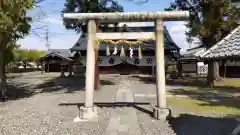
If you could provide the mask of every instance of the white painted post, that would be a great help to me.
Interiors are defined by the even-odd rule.
[[[155,118],[160,119],[166,119],[166,118],[169,114],[168,110],[166,108],[166,97],[165,78],[165,73],[164,54],[164,27],[163,20],[158,19],[155,23],[156,31],[156,54],[155,52],[156,58],[156,88],[157,106],[153,109],[154,115]]]
[[[86,67],[86,83],[85,100],[85,107],[87,108],[91,108],[93,107],[93,103],[94,85],[95,67],[95,57],[94,46],[96,42],[95,43],[96,33],[96,24],[95,20],[89,20],[88,23],[88,39],[87,50]]]

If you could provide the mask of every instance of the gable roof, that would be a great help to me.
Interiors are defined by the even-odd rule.
[[[56,53],[64,57],[73,57],[75,53],[70,51],[69,49],[49,49],[46,55],[52,53]]]
[[[72,61],[72,59],[68,57],[63,56],[58,53],[51,52],[53,53],[50,53],[40,58],[40,62],[41,61],[50,57],[58,57],[65,60],[70,61]]]
[[[68,49],[49,49],[47,53],[47,54],[40,58],[40,61],[45,59],[49,57],[58,57],[64,59],[68,61],[72,61],[71,57],[73,57],[75,53],[70,53],[72,52]]]
[[[206,51],[206,48],[202,45],[198,46],[193,48],[187,49],[187,51],[182,54],[180,59],[178,59],[183,61],[186,60],[186,61],[191,60],[199,60],[200,59],[200,55]]]
[[[202,44],[201,46],[199,46],[194,48],[186,49],[188,50],[181,55],[186,56],[191,56],[189,55],[193,56],[197,56],[197,57],[201,55],[206,49]]]
[[[83,33],[78,40],[70,50],[73,51],[78,51],[87,50],[87,36],[86,32],[85,34]],[[180,49],[173,40],[165,26],[164,29],[164,37],[165,48],[167,49],[171,49],[175,50]],[[128,27],[126,28],[128,32],[155,32],[155,27],[151,26],[147,26],[149,27]],[[150,42],[146,43],[148,45],[141,45],[143,50],[146,49],[155,49],[155,40],[154,42]],[[100,50],[106,50],[106,47],[109,45],[110,49],[113,49],[114,47],[114,46],[110,44],[100,44],[99,49]],[[111,30],[113,29],[109,28],[109,32],[113,31]],[[120,47],[122,46],[117,46],[118,49],[122,48]],[[134,48],[139,47],[137,46],[131,46]],[[120,27],[119,30],[121,31],[123,28]]]
[[[201,57],[208,59],[219,58],[227,57],[232,56],[240,56],[240,26],[239,26],[236,28],[228,35],[219,42],[210,48],[201,55]]]

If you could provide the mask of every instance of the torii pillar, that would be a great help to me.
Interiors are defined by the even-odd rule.
[[[189,11],[167,11],[165,12],[131,12],[109,13],[65,13],[63,18],[72,19],[77,19],[80,21],[88,23],[88,42],[87,51],[86,74],[86,80],[85,105],[81,108],[82,112],[81,119],[89,120],[93,119],[97,117],[97,113],[93,103],[94,86],[95,70],[95,53],[94,49],[95,49],[94,45],[96,44],[96,21],[100,22],[117,22],[124,21],[122,22],[131,21],[141,21],[145,22],[149,21],[151,22],[155,21],[156,30],[155,34],[156,40],[156,81],[156,85],[157,105],[153,109],[153,116],[157,119],[161,119],[165,120],[169,114],[169,110],[166,105],[166,99],[165,76],[164,52],[164,28],[163,21],[186,20],[189,16]]]

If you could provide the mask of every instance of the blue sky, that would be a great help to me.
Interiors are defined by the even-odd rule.
[[[49,31],[49,38],[50,48],[55,49],[67,49],[72,47],[75,42],[76,42],[80,35],[76,33],[72,30],[66,30],[62,23],[61,12],[62,8],[63,10],[65,0],[45,0],[44,2],[38,5],[39,6],[29,12],[29,15],[33,16],[36,21],[32,25],[32,30],[30,35],[23,39],[19,41],[22,47],[22,48],[37,49],[45,50],[47,49],[45,45],[46,44],[45,37],[46,29],[48,25]],[[146,3],[142,5],[137,4],[132,1],[128,0],[117,0],[124,7],[124,11],[128,12],[145,11],[163,11],[166,6],[167,8],[172,0],[150,0]],[[187,43],[185,39],[185,35],[184,33],[186,29],[184,25],[184,22],[180,21],[173,22],[164,22],[171,35],[173,39],[176,43],[183,51],[187,49],[189,45]],[[144,21],[141,25],[148,25]]]

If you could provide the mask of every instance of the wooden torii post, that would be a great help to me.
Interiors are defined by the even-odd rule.
[[[166,11],[164,12],[131,12],[109,13],[66,13],[62,16],[67,19],[77,19],[83,22],[87,22],[88,26],[88,41],[87,50],[86,73],[86,80],[85,105],[81,108],[82,112],[81,118],[86,120],[90,120],[97,117],[96,109],[93,104],[94,87],[95,69],[95,49],[97,37],[97,31],[96,22],[127,22],[155,22],[156,32],[155,31],[156,45],[156,85],[157,105],[153,109],[153,116],[158,119],[166,119],[170,111],[166,107],[166,99],[165,76],[164,53],[164,26],[163,21],[181,21],[186,20],[189,16],[189,11]]]

